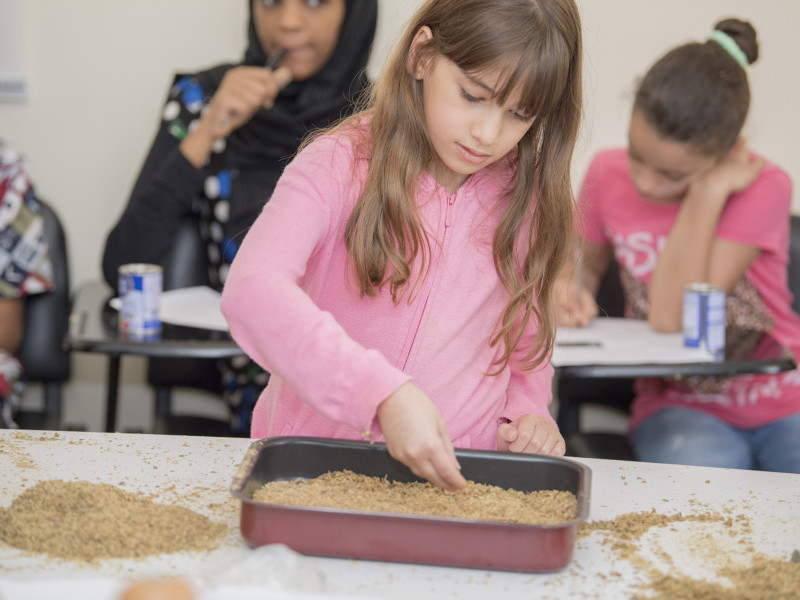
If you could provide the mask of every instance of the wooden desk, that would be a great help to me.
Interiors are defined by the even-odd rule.
[[[717,568],[750,560],[753,550],[787,562],[800,543],[800,475],[588,459],[576,459],[592,468],[590,522],[613,519],[625,513],[659,513],[664,515],[716,513],[732,518],[734,535],[718,522],[685,521],[650,530],[636,542],[637,554],[629,560],[623,559],[599,531],[578,539],[572,563],[559,573],[538,575],[299,556],[293,563],[282,562],[286,572],[309,582],[320,582],[321,597],[332,594],[390,600],[533,598],[542,600],[630,598],[643,592],[638,586],[652,582],[651,568],[713,581]],[[176,553],[139,560],[107,560],[95,565],[69,563],[24,553],[0,543],[0,596],[21,578],[30,583],[17,585],[38,592],[24,597],[39,597],[117,599],[112,595],[88,594],[104,581],[179,575],[204,582],[207,587],[224,579],[224,573],[236,572],[238,585],[259,579],[262,583],[223,596],[220,590],[209,589],[203,598],[248,600],[264,593],[264,581],[276,566],[246,547],[238,532],[238,505],[229,492],[230,483],[251,441],[245,439],[67,432],[0,431],[0,507],[8,507],[17,495],[42,479],[83,480],[114,485],[128,491],[154,495],[154,501],[179,504],[228,525],[230,531],[219,548],[206,554]],[[268,597],[283,600],[302,597],[288,592]],[[5,600],[17,600],[6,593]]]
[[[118,332],[118,313],[107,304],[114,292],[102,282],[93,282],[78,287],[74,295],[68,338],[70,349],[75,351],[105,354],[108,358],[107,390],[106,395],[106,432],[116,431],[116,414],[118,399],[119,376],[121,357],[126,354],[150,357],[174,357],[221,358],[242,355],[242,351],[227,332],[172,325],[164,323],[159,339],[154,341],[139,341],[127,339]],[[156,406],[157,419],[164,411],[163,407]]]

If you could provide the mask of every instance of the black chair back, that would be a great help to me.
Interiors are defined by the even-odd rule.
[[[55,290],[25,298],[24,337],[18,354],[22,363],[28,381],[42,384],[44,389],[44,427],[48,429],[60,428],[61,404],[61,386],[71,375],[70,355],[66,342],[71,304],[70,299],[70,288],[69,265],[65,234],[60,220],[51,206],[39,198],[42,209],[45,237],[48,242],[55,284]]]
[[[172,413],[172,389],[177,387],[202,390],[221,396],[223,390],[221,378],[216,359],[194,358],[170,358],[160,357],[148,359],[147,380],[155,391],[155,422],[154,429],[156,433],[223,435],[227,432],[227,422],[223,426],[212,420],[187,416],[176,418]],[[176,235],[171,252],[163,266],[163,289],[168,290],[209,284],[207,252],[201,237],[198,218],[190,215],[182,221]]]
[[[794,312],[800,314],[800,216],[796,215],[791,215],[790,220],[789,256],[788,275],[788,286],[794,297],[792,304],[792,308]]]

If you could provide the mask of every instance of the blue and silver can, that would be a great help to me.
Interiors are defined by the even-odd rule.
[[[723,355],[725,347],[725,319],[726,295],[724,289],[708,284],[697,283],[688,285],[684,290],[683,303],[683,327],[684,345],[688,347],[704,348],[715,355]]]
[[[162,289],[162,269],[159,265],[140,263],[122,265],[119,269],[119,295],[121,302],[121,308],[119,314],[119,331],[125,337],[144,340],[155,339],[159,336],[161,329],[159,306]]]

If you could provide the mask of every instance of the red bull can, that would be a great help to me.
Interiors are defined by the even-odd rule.
[[[145,340],[158,338],[161,330],[161,324],[159,312],[160,297],[162,290],[162,269],[159,265],[140,263],[122,265],[119,269],[119,278],[118,282],[121,305],[119,316],[119,331],[124,337]]]
[[[708,284],[697,283],[688,285],[684,290],[683,303],[683,329],[684,345],[688,347],[704,348],[715,355],[723,355],[725,347],[725,319],[726,295],[724,289]]]

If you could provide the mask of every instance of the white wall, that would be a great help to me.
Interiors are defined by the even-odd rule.
[[[100,277],[100,255],[106,234],[119,215],[156,128],[161,104],[174,71],[198,69],[225,60],[234,60],[244,51],[246,0],[139,0],[135,3],[104,0],[23,0],[22,69],[29,89],[26,101],[0,103],[0,136],[26,155],[38,188],[58,209],[67,228],[74,285]],[[800,183],[800,161],[795,147],[800,137],[800,113],[796,106],[800,82],[794,75],[798,50],[794,41],[800,6],[797,0],[702,0],[578,0],[583,16],[585,47],[586,117],[574,164],[578,179],[595,148],[624,144],[633,83],[660,54],[680,42],[703,38],[718,18],[733,15],[750,19],[760,33],[762,57],[750,72],[754,101],[746,133],[754,147],[786,168]],[[78,353],[73,357],[74,375],[66,390],[65,421],[101,428],[105,361],[101,358]],[[127,357],[123,362],[120,419],[124,427],[149,428],[150,393],[142,384],[142,361]],[[380,23],[369,73],[376,74],[401,27],[420,2],[416,0],[380,0]]]

